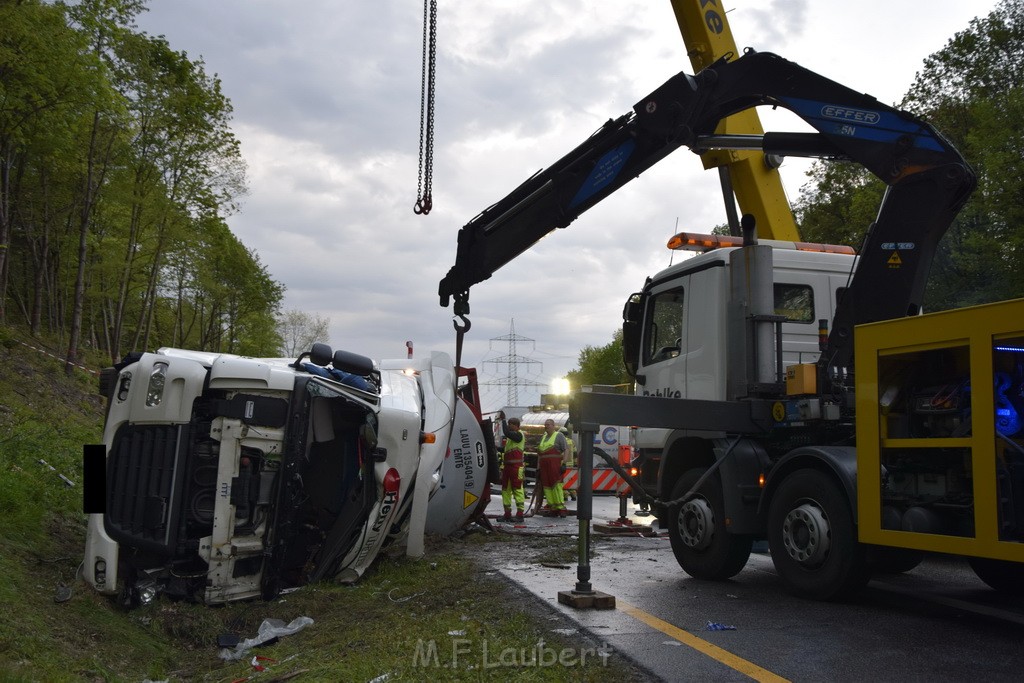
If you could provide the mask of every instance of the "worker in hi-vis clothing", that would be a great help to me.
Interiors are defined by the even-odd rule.
[[[512,521],[512,501],[514,497],[517,507],[515,521],[522,522],[525,509],[524,473],[525,468],[524,455],[526,440],[525,434],[520,431],[520,420],[516,418],[509,418],[506,422],[502,416],[502,431],[505,441],[502,453],[501,480],[501,492],[504,511],[503,521]]]
[[[539,477],[551,514],[563,517],[567,516],[561,479],[563,455],[567,449],[566,437],[556,430],[553,420],[549,419],[544,422],[545,433],[538,446],[538,462]]]

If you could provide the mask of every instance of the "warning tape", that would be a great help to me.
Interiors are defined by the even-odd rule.
[[[46,349],[34,346],[31,345],[19,340],[18,343],[44,355],[55,359],[63,363],[67,363],[67,359],[52,353]],[[72,366],[94,375],[100,374],[96,371],[81,365],[75,363],[71,363]]]
[[[625,492],[628,488],[628,484],[613,469],[595,468],[593,472],[593,481],[592,490],[598,492]],[[577,490],[579,486],[579,467],[569,467],[563,475],[563,490]]]

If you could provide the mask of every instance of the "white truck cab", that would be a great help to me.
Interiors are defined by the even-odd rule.
[[[732,245],[738,242],[711,236],[701,236],[709,249],[651,276],[641,292],[632,296],[626,306],[625,329],[626,359],[634,359],[637,395],[722,401],[736,398],[746,384],[739,367],[748,359],[753,366],[757,356],[735,347],[750,309],[749,299],[764,292],[736,292],[730,260],[740,253],[739,246],[713,246],[719,244]],[[781,327],[781,367],[817,361],[821,351],[819,344],[822,321],[832,320],[838,298],[846,287],[857,258],[848,248],[762,239],[757,244],[771,248],[770,267],[772,287],[770,306]],[[656,468],[676,440],[695,433],[657,428],[637,428],[633,430],[633,445],[643,464],[644,481],[653,485]],[[773,375],[777,373],[777,358],[763,358]]]

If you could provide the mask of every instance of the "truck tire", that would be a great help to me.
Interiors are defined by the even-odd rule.
[[[1013,596],[1019,596],[1024,595],[1024,564],[1014,562],[984,558],[969,558],[969,564],[977,576],[990,587],[1001,593]]]
[[[729,534],[726,529],[723,497],[719,475],[715,472],[701,487],[690,500],[669,507],[667,521],[671,546],[678,563],[686,573],[697,579],[718,580],[729,579],[741,571],[749,558],[753,541],[753,536]],[[681,498],[696,482],[706,470],[696,467],[684,473],[673,488],[671,500]]]
[[[790,592],[800,597],[827,601],[843,599],[860,590],[870,578],[871,572],[867,559],[867,547],[858,542],[851,508],[843,491],[829,475],[815,469],[802,469],[792,473],[781,482],[770,503],[768,517],[768,537],[773,563]]]

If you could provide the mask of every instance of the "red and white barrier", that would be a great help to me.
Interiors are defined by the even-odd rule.
[[[628,484],[614,470],[606,468],[594,468],[593,473],[593,480],[592,491],[599,492],[621,493],[628,490]],[[579,490],[579,467],[568,467],[562,477],[564,490]]]

